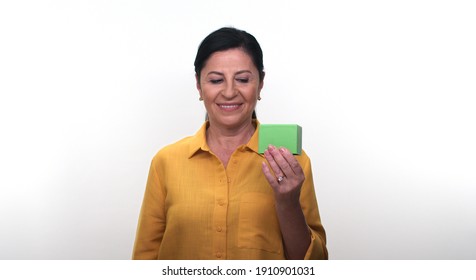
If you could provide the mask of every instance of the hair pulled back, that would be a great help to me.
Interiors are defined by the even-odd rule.
[[[240,48],[250,56],[259,73],[260,82],[264,79],[264,74],[263,55],[261,47],[255,37],[245,31],[230,27],[223,27],[209,34],[201,43],[198,49],[194,64],[196,76],[200,79],[200,74],[207,61],[212,54],[219,51],[223,51],[231,49]]]

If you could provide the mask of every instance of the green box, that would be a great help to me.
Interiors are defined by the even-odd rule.
[[[267,149],[270,144],[277,147],[284,147],[291,151],[294,154],[300,155],[302,151],[302,130],[301,126],[294,124],[260,124],[258,138],[259,136],[258,151],[262,154]]]

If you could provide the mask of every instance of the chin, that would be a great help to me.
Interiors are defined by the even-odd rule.
[[[216,118],[214,122],[219,123],[225,126],[230,127],[240,126],[242,124],[247,121],[247,119],[240,116],[241,117],[235,116],[231,117],[226,117]],[[251,122],[251,118],[249,118],[250,123]]]

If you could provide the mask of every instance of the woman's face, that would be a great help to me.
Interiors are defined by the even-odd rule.
[[[250,56],[241,49],[232,49],[213,53],[207,61],[200,74],[200,80],[197,79],[197,88],[206,108],[211,125],[219,125],[228,128],[235,128],[245,125],[251,121],[252,112],[255,108],[263,83],[259,78],[259,73]]]

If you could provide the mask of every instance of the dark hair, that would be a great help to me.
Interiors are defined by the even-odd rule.
[[[245,31],[230,27],[223,27],[209,34],[201,43],[198,49],[194,64],[196,76],[200,79],[200,73],[208,59],[212,54],[219,51],[223,51],[236,48],[240,48],[250,56],[259,73],[260,81],[263,81],[264,77],[263,55],[261,47],[255,37]],[[254,110],[251,118],[256,119],[256,113]],[[206,115],[206,119],[208,119],[208,115]]]
[[[245,31],[230,27],[224,27],[213,32],[206,37],[201,43],[198,49],[194,64],[197,77],[200,78],[200,73],[209,57],[214,53],[218,51],[223,51],[236,48],[241,48],[250,56],[259,73],[260,81],[263,81],[264,75],[263,54],[260,46],[255,37]]]

